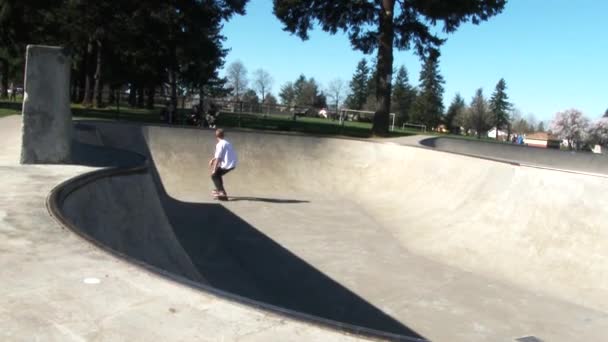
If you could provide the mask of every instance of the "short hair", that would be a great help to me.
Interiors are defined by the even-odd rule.
[[[216,129],[215,133],[216,137],[221,138],[225,137],[224,136],[224,130],[220,128],[219,128],[217,129]]]

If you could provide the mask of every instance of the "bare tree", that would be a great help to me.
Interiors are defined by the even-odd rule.
[[[256,90],[261,98],[261,102],[264,103],[267,95],[271,92],[271,89],[274,81],[270,74],[266,71],[262,69],[257,69],[254,73],[254,86]]]
[[[232,89],[233,94],[236,101],[240,101],[240,95],[246,90],[248,82],[247,75],[247,71],[245,67],[241,61],[237,60],[229,65],[227,69],[226,76],[228,80],[228,84]]]
[[[346,94],[348,89],[345,81],[339,78],[337,78],[329,82],[327,90],[328,95],[332,102],[335,103],[336,113],[339,111],[339,106],[342,101],[346,98]]]
[[[538,122],[534,114],[533,113],[529,113],[526,118],[526,121],[528,125],[528,129],[526,133],[535,133],[538,125]]]

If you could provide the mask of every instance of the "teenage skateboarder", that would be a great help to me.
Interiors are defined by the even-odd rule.
[[[227,200],[227,195],[223,183],[222,176],[233,170],[237,165],[238,162],[236,154],[230,142],[224,139],[224,133],[223,129],[217,129],[215,132],[217,142],[214,157],[209,162],[211,177],[215,187],[212,193],[213,197],[220,200]]]

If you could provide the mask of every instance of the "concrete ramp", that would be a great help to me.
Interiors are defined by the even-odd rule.
[[[132,172],[106,171],[70,185],[58,208],[69,223],[109,248],[226,296],[346,330],[391,338],[455,341],[510,340],[531,334],[547,340],[591,339],[608,332],[607,321],[608,301],[608,178],[514,165],[407,146],[340,139],[318,138],[298,135],[227,132],[240,157],[239,167],[225,178],[231,201],[219,203],[211,200],[207,162],[215,144],[212,131],[94,122],[99,145],[132,151],[148,157],[148,166]]]

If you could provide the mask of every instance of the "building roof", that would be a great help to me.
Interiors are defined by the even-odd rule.
[[[562,140],[555,136],[545,132],[536,132],[538,133],[534,133],[526,135],[525,139],[538,140],[547,141],[551,140],[556,141],[560,141]]]

